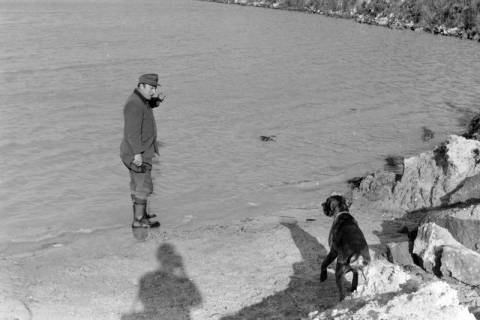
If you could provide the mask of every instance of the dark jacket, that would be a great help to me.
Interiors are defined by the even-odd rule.
[[[128,166],[132,161],[135,154],[142,154],[144,162],[150,163],[155,154],[158,154],[157,133],[156,124],[152,109],[157,106],[161,101],[157,98],[152,98],[152,100],[147,100],[136,88],[128,99],[123,109],[124,117],[124,134],[120,149],[120,156],[123,162]]]

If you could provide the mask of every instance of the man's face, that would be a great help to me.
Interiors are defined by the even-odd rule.
[[[139,89],[139,90],[146,99],[151,99],[153,95],[154,95],[156,91],[156,88],[157,87],[146,84],[140,84]]]

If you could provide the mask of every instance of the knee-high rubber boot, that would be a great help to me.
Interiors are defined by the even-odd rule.
[[[160,223],[157,221],[152,222],[145,216],[146,210],[145,212],[146,203],[141,203],[135,202],[133,206],[133,217],[132,228],[152,228],[159,227]]]
[[[146,209],[147,207],[146,205],[145,208],[145,215],[147,219],[151,219],[156,217],[158,215],[154,214],[149,214]],[[132,204],[134,207],[136,199],[134,194],[131,194]]]

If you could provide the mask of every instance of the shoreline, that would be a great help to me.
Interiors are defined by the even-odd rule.
[[[258,315],[288,313],[299,317],[313,311],[334,306],[338,301],[334,277],[330,276],[326,283],[319,283],[320,263],[328,251],[327,238],[331,220],[317,212],[312,220],[312,211],[293,209],[277,212],[276,216],[265,216],[243,219],[231,224],[214,224],[191,228],[187,227],[152,230],[145,242],[134,239],[129,226],[107,229],[100,232],[83,233],[71,239],[47,239],[30,247],[14,246],[0,252],[0,264],[4,271],[0,279],[0,317],[7,312],[12,312],[19,319],[123,319],[141,319],[148,302],[141,303],[141,280],[159,270],[158,250],[166,245],[173,247],[182,264],[182,268],[199,292],[202,302],[194,307],[186,308],[181,312],[190,312],[190,319],[243,319],[243,314],[254,318]],[[279,218],[282,214],[291,217],[298,223],[290,225],[281,224]],[[374,247],[380,245],[379,240],[373,232],[368,232],[367,238]],[[155,301],[165,298],[159,293],[149,292]],[[376,226],[365,225],[366,230],[372,228],[381,229],[381,218]],[[297,305],[291,303],[291,296],[296,296]],[[177,296],[184,296],[186,292],[179,292]]]
[[[367,12],[366,10],[360,11],[355,7],[349,10],[336,10],[317,8],[315,5],[299,7],[285,5],[278,2],[265,0],[261,1],[251,0],[198,0],[202,1],[226,4],[233,4],[243,6],[248,6],[261,8],[291,11],[295,11],[310,14],[316,14],[335,18],[352,19],[358,23],[385,27],[390,29],[407,30],[418,32],[424,32],[432,34],[452,37],[460,39],[471,40],[475,42],[480,42],[480,30],[463,28],[461,25],[451,26],[444,24],[425,25],[424,23],[416,23],[411,20],[403,18],[393,12],[386,11],[378,12],[373,11]],[[480,25],[475,28],[480,28]]]
[[[48,239],[27,251],[18,248],[0,252],[0,264],[4,271],[0,279],[0,315],[15,315],[19,320],[36,319],[64,320],[73,319],[125,320],[159,318],[174,319],[163,313],[162,302],[174,296],[176,300],[196,296],[195,302],[184,302],[177,312],[192,320],[214,319],[225,320],[257,319],[264,317],[283,319],[307,319],[307,314],[316,311],[325,311],[338,305],[337,291],[332,269],[326,282],[319,283],[320,263],[325,257],[328,250],[328,233],[332,220],[316,210],[289,209],[276,212],[276,216],[264,216],[239,220],[230,224],[214,224],[197,227],[161,228],[152,230],[145,241],[134,240],[129,226],[120,227],[80,234],[72,239]],[[386,257],[386,243],[407,241],[408,235],[399,232],[400,227],[416,222],[397,213],[384,211],[361,201],[354,201],[351,210],[358,219],[372,251],[376,257]],[[184,275],[184,280],[165,286],[165,278],[160,284],[154,280],[156,275],[164,274],[165,261],[177,261],[170,276]],[[450,283],[458,290],[462,303],[468,303],[469,293],[464,287]],[[417,266],[409,271],[427,281],[433,277]],[[368,213],[379,217],[374,222],[361,220]],[[282,223],[281,216],[291,217],[290,224]],[[166,253],[162,251],[166,246],[174,252]],[[146,287],[142,285],[147,279],[151,285]],[[190,285],[184,289],[186,279]]]

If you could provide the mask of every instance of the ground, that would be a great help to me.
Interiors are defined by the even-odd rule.
[[[309,312],[335,306],[338,298],[332,269],[326,282],[319,283],[320,263],[328,251],[327,238],[331,220],[315,210],[290,210],[270,216],[250,218],[226,225],[186,226],[169,229],[162,227],[151,232],[145,241],[135,240],[129,226],[81,234],[70,238],[47,239],[35,244],[10,246],[3,250],[0,262],[4,271],[0,279],[5,285],[0,291],[5,302],[0,312],[0,319],[10,319],[6,315],[15,313],[17,319],[27,319],[33,315],[33,319],[204,319],[304,319]],[[372,248],[386,239],[402,237],[396,226],[387,231],[385,221],[390,219],[379,214],[379,220],[359,222]],[[282,214],[296,218],[297,224],[282,224]],[[359,217],[362,211],[355,210]]]

